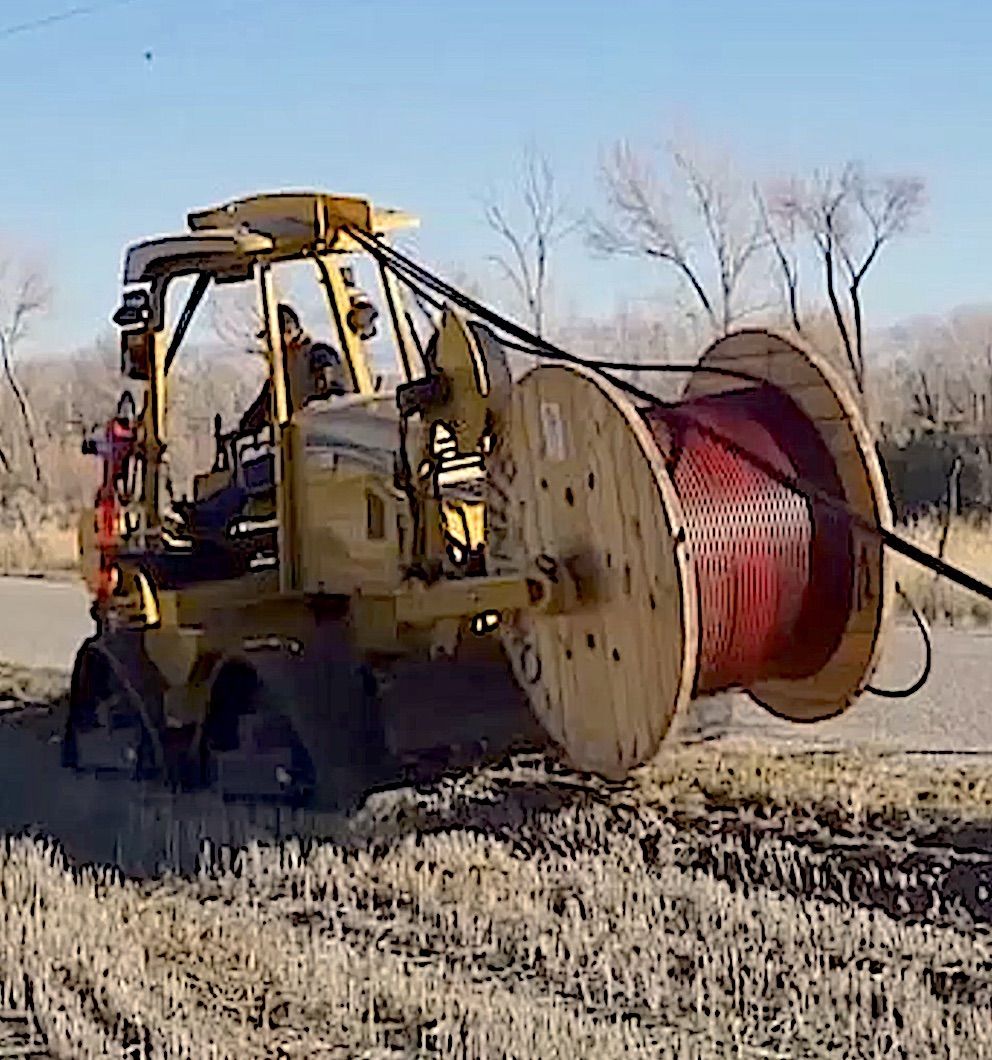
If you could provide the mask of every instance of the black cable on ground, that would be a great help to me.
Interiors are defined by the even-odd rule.
[[[932,633],[926,620],[897,582],[896,591],[910,609],[922,636],[925,647],[925,661],[923,670],[917,680],[910,685],[902,689],[882,689],[869,684],[865,686],[865,691],[883,698],[896,699],[909,698],[924,687],[931,673],[933,657]]]

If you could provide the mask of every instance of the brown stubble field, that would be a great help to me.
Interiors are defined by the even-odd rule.
[[[972,1057],[992,1054],[992,906],[984,889],[992,880],[991,774],[981,761],[941,766],[924,759],[853,753],[780,753],[706,744],[673,750],[620,786],[573,774],[544,759],[522,757],[424,786],[377,793],[329,840],[206,851],[198,874],[128,881],[104,869],[71,870],[49,840],[8,838],[0,855],[4,919],[0,928],[0,968],[6,1011],[30,1020],[50,1056],[327,1057],[443,1056],[592,1057]],[[12,1021],[9,1032],[28,1050],[26,1028]],[[22,690],[47,688],[21,674]]]

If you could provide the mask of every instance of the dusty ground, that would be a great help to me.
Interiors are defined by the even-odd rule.
[[[49,844],[15,841],[0,852],[0,876],[6,916],[0,928],[0,970],[9,1009],[33,1012],[51,1056],[115,1055],[208,1057],[371,1056],[656,1057],[980,1057],[992,1052],[992,984],[990,779],[985,770],[945,766],[938,777],[929,764],[836,754],[774,756],[704,749],[668,755],[627,784],[611,788],[528,759],[430,786],[379,794],[329,842],[217,852],[192,878],[125,881],[100,871],[73,875]]]
[[[0,830],[51,837],[78,860],[119,860],[142,879],[121,880],[99,870],[73,876],[47,839],[12,839],[0,852],[0,978],[8,1020],[0,1019],[0,1055],[25,1055],[33,1033],[51,1055],[157,1056],[557,1056],[966,1057],[992,1055],[992,768],[992,714],[985,709],[990,674],[987,636],[938,632],[933,679],[925,692],[905,702],[868,698],[845,717],[809,729],[784,725],[739,701],[721,738],[668,752],[625,785],[607,786],[540,760],[521,758],[481,772],[376,795],[350,820],[225,808],[206,800],[178,806],[154,792],[71,776],[59,769],[51,715],[86,616],[69,589],[0,584],[0,642],[24,647],[32,668],[0,667],[8,707],[0,733]],[[914,678],[920,663],[912,630],[898,630],[878,683],[897,684]],[[219,851],[186,880],[155,871],[169,864],[192,871],[204,830],[221,840],[263,840],[238,853]],[[322,834],[323,842],[266,846],[266,838]]]

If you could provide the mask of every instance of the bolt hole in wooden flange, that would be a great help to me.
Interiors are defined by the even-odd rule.
[[[517,499],[505,510],[522,513],[521,525],[513,531],[525,556],[553,555],[578,582],[580,604],[565,613],[522,612],[502,631],[512,667],[540,722],[575,768],[617,778],[654,757],[675,716],[691,696],[698,642],[695,585],[683,546],[678,545],[682,523],[681,507],[655,442],[636,409],[622,393],[592,372],[570,366],[539,366],[517,382],[505,446],[519,470],[512,482],[500,478],[498,459],[493,466],[494,488]],[[540,660],[540,680],[532,682],[534,656]]]
[[[815,428],[830,454],[848,506],[869,523],[888,530],[892,524],[891,507],[884,473],[871,436],[853,392],[838,371],[818,355],[776,335],[758,330],[737,332],[714,343],[700,359],[703,366],[745,373],[773,386],[788,396]],[[884,629],[892,612],[894,585],[888,571],[880,536],[853,527],[850,540],[852,580],[847,621],[836,650],[818,673],[799,679],[759,680],[746,689],[752,698],[775,715],[795,722],[814,722],[840,714],[852,704],[869,681],[877,665]],[[696,373],[689,382],[682,400],[691,400],[756,385],[723,375]]]

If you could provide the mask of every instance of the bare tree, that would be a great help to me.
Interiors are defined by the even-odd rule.
[[[864,344],[865,335],[862,290],[863,281],[885,244],[906,231],[923,206],[924,186],[920,179],[909,177],[869,178],[858,164],[848,163],[839,175],[817,174],[809,181],[794,181],[778,198],[775,213],[786,222],[800,226],[811,238],[822,266],[827,296],[848,363],[858,387],[863,391],[865,375]]]
[[[538,336],[542,335],[545,324],[547,291],[551,251],[579,225],[559,196],[551,165],[545,157],[531,150],[525,153],[520,189],[525,215],[524,224],[514,225],[503,206],[490,201],[485,210],[485,217],[489,225],[507,245],[506,253],[490,255],[490,259],[504,274],[527,309],[529,322]]]
[[[904,410],[916,421],[913,425],[940,432],[959,431],[987,438],[992,430],[992,409],[989,396],[992,389],[992,314],[983,309],[961,309],[937,319],[913,319],[888,330],[888,342],[896,345],[902,356],[902,393]]]
[[[221,290],[217,297],[210,300],[210,316],[212,331],[224,346],[238,353],[262,354],[266,351],[267,345],[263,336],[265,327],[254,287],[250,286],[243,288],[229,288]]]
[[[15,373],[15,360],[18,346],[28,333],[35,318],[49,306],[51,291],[36,272],[18,270],[10,260],[0,261],[0,362],[6,380],[17,403],[31,458],[34,481],[39,487],[44,483],[38,452],[34,419],[28,399]],[[12,470],[5,455],[2,462],[7,470]]]
[[[725,335],[742,319],[768,307],[767,303],[746,305],[748,275],[769,246],[760,211],[726,166],[704,165],[688,152],[674,145],[668,148],[669,180],[661,181],[652,163],[622,142],[615,146],[602,168],[611,218],[595,220],[588,233],[591,246],[603,253],[646,257],[669,264],[693,293],[713,334]],[[681,187],[686,201],[681,211],[665,185]]]
[[[782,285],[784,297],[791,325],[798,334],[803,332],[799,308],[799,260],[797,250],[797,222],[795,216],[789,213],[776,217],[769,209],[765,194],[755,185],[754,200],[762,228],[767,238]]]

